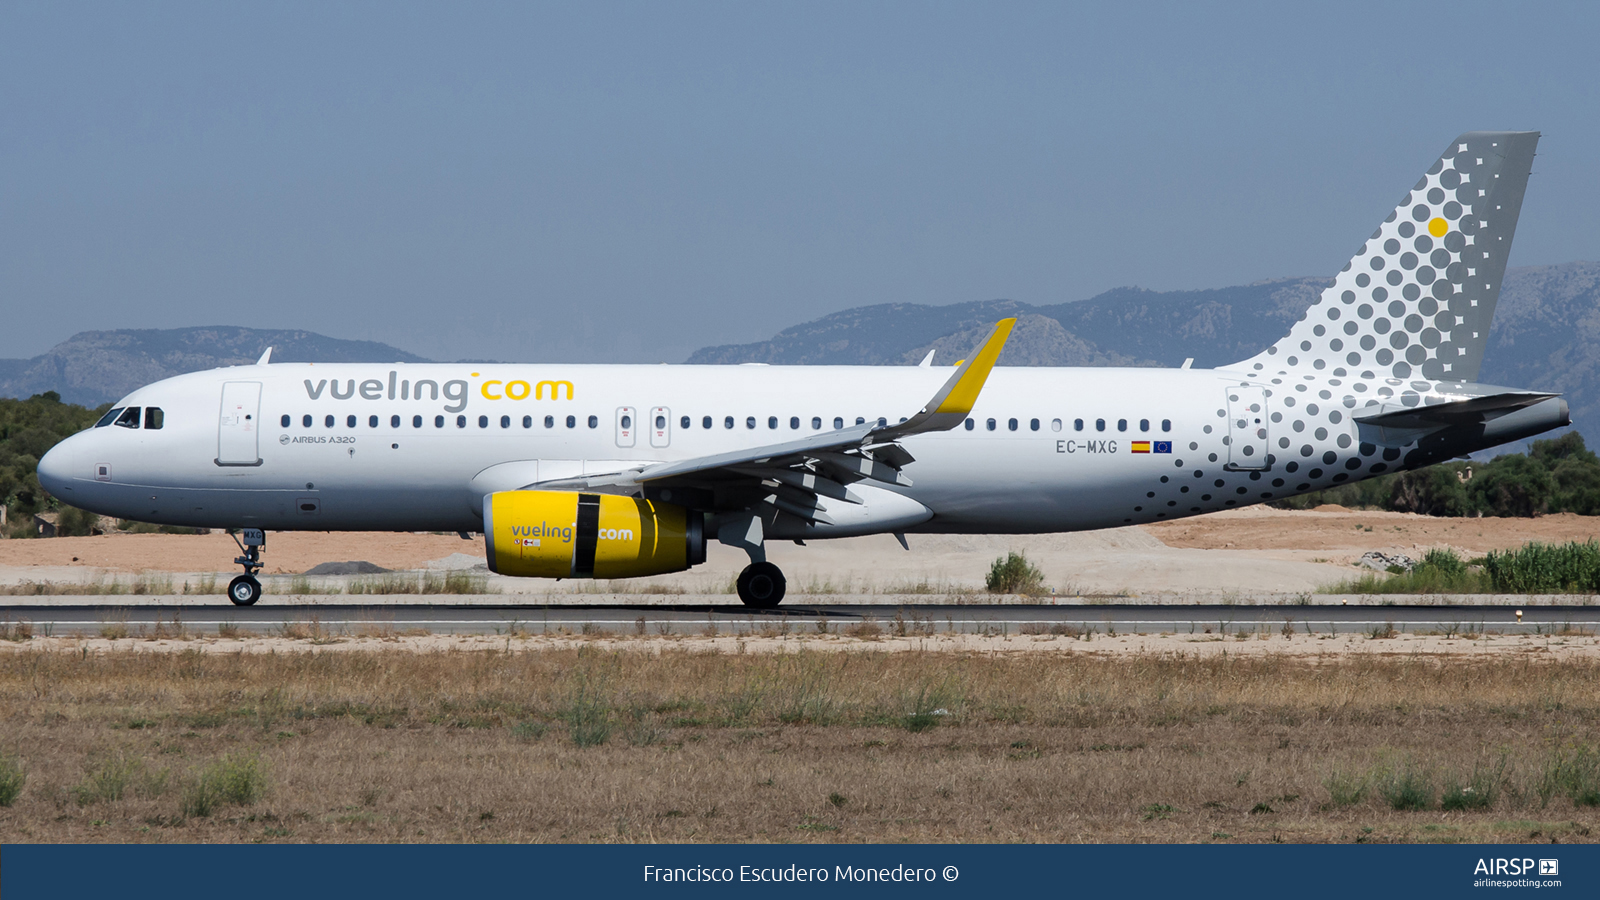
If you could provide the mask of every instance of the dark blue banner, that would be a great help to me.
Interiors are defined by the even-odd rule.
[[[384,846],[271,845],[251,846],[171,845],[152,846],[7,845],[0,849],[0,892],[6,900],[219,896],[233,900],[372,897],[543,896],[550,892],[667,897],[753,895],[790,897],[852,895],[963,897],[1022,891],[1061,895],[1185,898],[1277,895],[1299,898],[1491,896],[1557,890],[1556,896],[1593,897],[1600,891],[1600,850],[1593,846],[1540,845],[1358,846],[1027,845],[1023,846],[870,845]]]

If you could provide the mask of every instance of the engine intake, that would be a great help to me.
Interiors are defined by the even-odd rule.
[[[494,573],[514,576],[564,578],[627,578],[683,571],[706,560],[702,516],[675,505],[622,496],[556,491],[510,491],[487,494],[482,502],[488,566]]]

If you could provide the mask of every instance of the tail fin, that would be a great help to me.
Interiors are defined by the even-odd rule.
[[[1477,378],[1539,135],[1535,132],[1471,132],[1456,138],[1366,242],[1286,337],[1251,359],[1223,368],[1307,375],[1314,369],[1337,377],[1372,379],[1421,377],[1430,380],[1473,381]]]

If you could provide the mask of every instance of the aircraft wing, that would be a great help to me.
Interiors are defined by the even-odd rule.
[[[862,502],[847,486],[864,479],[907,487],[912,482],[901,470],[915,458],[897,441],[914,434],[949,430],[961,424],[972,409],[1016,321],[1010,317],[998,322],[974,354],[962,363],[931,400],[914,415],[894,424],[867,423],[780,443],[690,459],[652,464],[626,470],[537,483],[529,488],[585,490],[631,493],[645,487],[667,489],[685,488],[710,492],[718,509],[741,509],[765,503],[809,521],[828,521],[817,502],[819,496],[855,503]]]

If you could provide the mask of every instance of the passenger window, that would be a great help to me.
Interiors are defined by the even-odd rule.
[[[775,416],[769,416],[768,421],[768,428],[774,430],[778,428],[778,418]]]
[[[414,415],[412,421],[412,426],[415,428],[423,428],[423,417],[420,415]]]
[[[620,426],[624,429],[632,429],[632,420],[630,415],[623,415],[620,419]]]
[[[1171,428],[1171,419],[1164,419],[1161,423],[1161,430],[1164,432],[1170,432]]]
[[[533,426],[533,417],[530,415],[525,415],[522,420],[522,427],[525,429],[531,429]]]
[[[467,420],[465,415],[458,415],[456,418],[456,424],[458,428],[465,428],[467,425]]]
[[[1139,422],[1139,430],[1142,432],[1148,432],[1150,429],[1150,421],[1147,419],[1141,419]]]
[[[118,407],[109,410],[95,425],[96,428],[105,427],[113,423],[123,411],[124,408]],[[285,416],[285,425],[287,425],[288,416]]]
[[[1104,432],[1106,428],[1106,423],[1104,419],[1097,419],[1095,423],[1096,430],[1100,432]]]
[[[140,426],[140,415],[141,411],[140,407],[128,407],[122,413],[113,423],[118,426],[131,429],[138,429]]]
[[[702,420],[702,427],[709,430],[713,427],[713,421],[711,416],[704,416]]]
[[[502,415],[500,421],[500,425],[503,429],[511,427],[511,418],[507,415]]]
[[[347,428],[353,428],[357,427],[357,417],[354,415],[347,415]]]
[[[683,429],[690,429],[692,419],[688,416],[682,416],[680,420],[680,427]]]
[[[1128,424],[1126,419],[1119,419],[1117,423],[1117,429],[1119,432],[1123,432],[1127,431]]]
[[[975,429],[975,423],[973,419],[967,418],[964,423],[966,430],[971,431]]]
[[[281,416],[280,423],[281,427],[288,428],[291,423],[291,416],[285,414]]]
[[[376,415],[370,415],[369,418],[369,427],[373,428],[377,428],[379,425],[379,417]]]
[[[598,427],[598,416],[590,415],[587,421],[589,428],[594,429]]]
[[[812,430],[820,430],[822,427],[822,421],[820,417],[813,417],[811,423]]]
[[[860,425],[865,424],[865,417],[858,417],[854,420],[856,425]]]
[[[835,417],[833,421],[833,426],[835,430],[843,429],[844,425],[844,421],[842,417]]]
[[[555,420],[553,416],[547,415],[544,419],[544,427],[549,428],[553,428],[555,425]]]
[[[324,423],[325,421],[325,427],[332,428],[335,424],[335,416],[330,414],[325,416]]]
[[[746,424],[748,429],[754,429],[756,426],[756,420],[753,416],[751,417],[747,417]]]
[[[884,427],[887,425],[887,421],[886,417],[879,417],[877,421],[879,427]]]
[[[1034,418],[1030,420],[1030,430],[1031,430],[1036,432],[1040,430],[1040,419]]]
[[[401,425],[401,417],[398,415],[392,415],[390,421],[391,428],[399,428]]]
[[[1010,418],[1008,421],[1008,429],[1011,431],[1017,431],[1019,426],[1018,420],[1015,418]]]
[[[655,429],[666,429],[666,419],[664,415],[657,415],[655,418]]]
[[[993,418],[988,418],[986,421],[986,427],[988,431],[995,431],[997,427],[997,421]]]
[[[731,416],[726,416],[724,421],[724,425],[726,429],[730,429],[734,428],[734,418]]]
[[[1084,420],[1080,418],[1074,420],[1074,430],[1080,432],[1084,430]]]
[[[480,415],[478,418],[478,424],[480,428],[487,428],[489,425],[489,419],[487,415]]]
[[[800,427],[800,419],[797,417],[791,417],[790,422],[790,426],[792,430],[798,430]]]
[[[1061,432],[1063,425],[1062,420],[1058,418],[1051,420],[1051,430],[1054,432]]]
[[[435,428],[441,428],[445,427],[445,417],[442,415],[436,415],[434,421]]]
[[[312,426],[313,418],[311,415],[307,414],[302,417],[302,427],[308,428]]]

